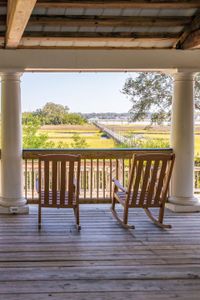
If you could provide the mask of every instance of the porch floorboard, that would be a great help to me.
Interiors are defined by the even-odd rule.
[[[80,212],[82,229],[80,233],[76,231],[72,210],[63,210],[43,209],[43,225],[40,233],[37,229],[37,207],[30,204],[30,215],[1,215],[0,220],[0,299],[13,300],[36,300],[52,299],[95,300],[134,299],[138,300],[177,299],[200,299],[200,213],[186,214],[176,214],[166,210],[165,222],[174,226],[169,230],[161,230],[149,221],[141,209],[133,209],[130,213],[130,222],[137,227],[133,230],[125,230],[113,218],[108,205],[81,205]]]

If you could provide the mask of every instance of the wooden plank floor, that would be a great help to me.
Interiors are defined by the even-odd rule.
[[[132,210],[130,214],[130,222],[136,226],[135,230],[125,230],[113,219],[108,206],[104,205],[82,205],[81,210],[81,220],[82,230],[78,234],[75,228],[72,210],[60,210],[44,209],[42,232],[37,232],[37,207],[30,206],[30,215],[0,216],[0,299],[9,300],[35,300],[54,299],[93,300],[134,299],[138,300],[195,299],[200,299],[200,214],[175,214],[166,210],[165,222],[173,225],[172,230],[161,230],[150,222],[142,210]]]

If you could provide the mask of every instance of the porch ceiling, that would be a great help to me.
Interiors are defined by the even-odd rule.
[[[0,0],[0,48],[26,48],[30,49],[37,48],[97,48],[160,49],[191,49],[200,48],[200,1],[196,0],[170,0],[166,1],[160,0],[139,0],[135,1],[129,0],[109,0],[105,1],[95,0],[91,1],[85,0],[78,1],[50,0],[18,0],[14,1],[4,0]]]

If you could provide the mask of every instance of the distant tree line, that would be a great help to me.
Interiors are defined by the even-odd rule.
[[[44,107],[40,109],[38,109],[32,112],[24,112],[22,116],[22,121],[24,125],[31,123],[39,122],[40,125],[59,125],[63,124],[76,125],[81,125],[88,122],[87,121],[82,115],[81,115],[77,113],[71,113],[69,112],[69,108],[60,104],[56,104],[52,102],[47,102]]]
[[[112,112],[100,113],[96,113],[92,112],[94,113],[83,113],[81,114],[84,118],[89,119],[97,118],[98,119],[126,119],[128,120],[130,116],[130,113],[118,113]]]

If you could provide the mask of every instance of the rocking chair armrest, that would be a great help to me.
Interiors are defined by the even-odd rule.
[[[121,184],[117,179],[112,179],[113,183],[114,181],[115,187],[116,187],[122,191],[126,193],[129,193],[127,191]]]

